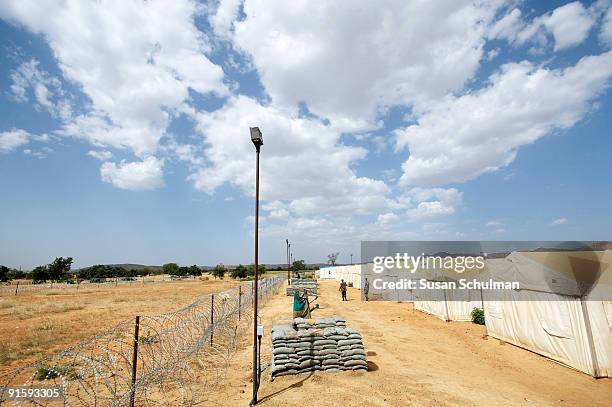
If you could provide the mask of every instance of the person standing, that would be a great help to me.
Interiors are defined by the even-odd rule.
[[[369,287],[369,283],[367,278],[366,277],[364,284],[363,291],[365,299],[365,301],[368,301]]]
[[[346,296],[347,289],[347,285],[346,283],[342,278],[341,283],[339,289],[340,292],[341,290],[342,297],[342,301],[347,301],[347,294]]]

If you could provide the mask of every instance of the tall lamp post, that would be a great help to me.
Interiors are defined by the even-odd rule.
[[[290,254],[289,256],[290,248],[290,244],[288,239],[286,239],[286,243],[287,247],[286,251],[287,259],[287,265],[288,267],[287,272],[288,284],[290,281]]]
[[[258,346],[258,232],[259,210],[259,168],[260,148],[263,144],[263,139],[261,131],[258,127],[250,127],[250,132],[251,140],[255,146],[256,150],[256,197],[255,214],[254,267],[254,275],[253,294],[254,302],[253,339],[253,397],[251,403],[253,405],[257,404],[257,393],[259,385]]]

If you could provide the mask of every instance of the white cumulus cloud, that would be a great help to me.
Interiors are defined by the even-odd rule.
[[[334,2],[301,1],[288,3],[280,0],[247,0],[244,5],[245,19],[234,23],[234,43],[250,55],[266,90],[276,104],[293,106],[304,101],[311,111],[332,121],[335,126],[350,129],[363,129],[376,125],[374,120],[379,110],[397,104],[410,104],[416,101],[427,101],[443,96],[448,92],[461,90],[468,79],[474,75],[482,58],[487,23],[493,19],[499,2],[435,1],[412,2],[403,0]]]
[[[398,148],[408,148],[410,155],[403,165],[404,172],[400,182],[405,185],[429,186],[470,180],[484,173],[510,164],[514,159],[520,146],[531,143],[556,129],[567,129],[583,118],[591,106],[590,101],[607,89],[612,72],[612,51],[599,55],[584,57],[574,66],[564,69],[550,69],[525,62],[507,64],[491,77],[487,86],[477,91],[456,97],[450,96],[440,100],[418,118],[418,123],[396,132]]]
[[[579,45],[587,38],[590,31],[595,24],[601,8],[596,4],[587,10],[580,1],[575,1],[554,9],[529,21],[524,20],[521,12],[518,8],[514,8],[491,26],[488,34],[490,38],[505,39],[514,45],[522,45],[526,43],[534,43],[539,46],[547,45],[549,35],[554,41],[554,51],[558,51]]]
[[[6,131],[0,133],[0,153],[7,153],[19,147],[28,143],[31,135],[24,130],[20,129],[13,129],[15,130]]]
[[[113,157],[112,152],[104,150],[99,151],[95,150],[90,150],[87,154],[90,156],[95,158],[101,161],[106,161]]]
[[[222,95],[227,94],[222,69],[211,62],[204,54],[210,50],[206,36],[195,27],[194,18],[199,9],[195,2],[188,0],[178,0],[170,3],[161,0],[126,2],[121,0],[48,2],[33,0],[9,0],[0,3],[0,18],[22,25],[32,32],[42,34],[49,44],[65,78],[76,83],[91,101],[91,109],[81,115],[68,120],[61,134],[87,139],[96,145],[129,148],[141,157],[155,152],[172,116],[189,97],[188,88],[203,93],[212,92]],[[43,88],[36,98],[44,103],[45,93]]]
[[[612,48],[612,7],[610,7],[605,14],[599,36],[600,41],[607,45],[608,47]]]
[[[564,225],[568,223],[570,221],[566,218],[558,218],[551,222],[551,226],[555,226]]]
[[[122,189],[133,190],[150,190],[159,188],[164,186],[163,175],[163,162],[151,156],[137,162],[127,162],[123,161],[118,164],[111,162],[106,162],[102,164],[100,171],[102,180]]]
[[[549,15],[542,19],[542,24],[553,34],[555,41],[554,49],[559,50],[580,44],[585,40],[591,28],[595,24],[595,19],[591,16],[580,2],[576,1],[557,8]]]
[[[224,107],[212,113],[202,113],[197,116],[198,128],[206,143],[205,152],[208,164],[192,175],[191,179],[197,188],[211,193],[225,183],[233,184],[249,195],[253,194],[255,162],[255,150],[249,136],[249,126],[259,126],[263,134],[264,145],[261,149],[261,198],[268,201],[284,201],[288,206],[284,208],[300,214],[327,213],[362,213],[371,212],[386,206],[387,185],[383,181],[357,176],[350,167],[353,163],[364,158],[366,154],[366,149],[343,145],[340,141],[340,133],[316,120],[298,117],[296,113],[270,105],[266,107],[253,99],[243,96],[230,99]]]

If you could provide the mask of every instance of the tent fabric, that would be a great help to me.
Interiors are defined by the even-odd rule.
[[[415,309],[428,313],[446,321],[470,321],[473,308],[484,308],[487,333],[491,336],[542,355],[595,377],[612,377],[612,301],[609,301],[612,284],[612,250],[594,252],[514,252],[502,259],[486,259],[486,268],[478,277],[484,280],[491,278],[495,281],[518,281],[522,289],[511,291],[449,290],[419,291],[414,294],[406,290],[377,290],[370,284],[370,299],[414,301]],[[334,267],[336,281],[343,279],[357,288],[361,288],[363,279],[367,278],[372,282],[376,277],[385,281],[396,281],[407,276],[399,271],[389,270],[383,275],[372,273],[372,264]],[[439,271],[433,270],[426,278],[433,281],[450,278]],[[471,278],[475,276],[465,273],[457,278]]]
[[[482,308],[483,300],[483,293],[479,290],[456,290],[449,289],[445,290],[436,290],[420,291],[415,295],[414,304],[415,309],[431,314],[445,321],[471,321],[471,314],[474,308]]]
[[[610,304],[603,291],[597,289],[585,291],[583,269],[585,261],[598,263],[598,279],[604,287],[610,280],[612,257],[612,251],[602,252],[582,252],[512,253],[505,259],[487,260],[489,275],[495,279],[515,279],[521,283],[521,290],[491,292],[485,293],[484,306],[487,333],[491,336],[543,355],[596,377],[612,377],[612,338]]]
[[[330,266],[332,267],[323,267],[319,269],[319,279],[335,279],[336,277],[336,270],[335,266]]]
[[[352,283],[352,286],[355,288],[361,289],[361,283],[362,273],[361,271],[362,265],[346,265],[342,266],[335,266],[335,280],[339,282],[343,279],[347,284]]]

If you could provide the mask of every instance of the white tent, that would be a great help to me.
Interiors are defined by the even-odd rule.
[[[483,298],[483,294],[481,290],[469,289],[449,289],[441,290],[416,290],[414,297],[414,305],[415,309],[431,314],[445,321],[471,321],[471,312],[475,308],[482,308]],[[419,270],[419,278],[425,278],[430,281],[447,282],[453,281],[457,282],[461,278],[472,279],[478,276],[482,272],[473,272],[465,271],[460,274],[456,273],[451,270],[445,270],[432,269],[428,270]]]
[[[336,277],[336,267],[334,266],[330,266],[328,267],[321,267],[319,270],[318,274],[319,274],[318,278],[321,279],[335,279]]]
[[[472,312],[474,308],[482,308],[483,300],[483,293],[479,290],[473,290],[447,289],[445,290],[435,290],[419,291],[415,294],[414,301],[414,305],[415,309],[431,314],[445,321],[470,321]]]
[[[612,377],[612,303],[610,295],[612,291],[612,251],[594,252],[516,252],[503,259],[486,259],[486,270],[479,277],[499,281],[518,281],[521,290],[486,291],[476,290],[438,290],[416,291],[414,295],[406,290],[377,290],[371,282],[376,278],[386,281],[396,281],[407,276],[388,270],[384,275],[372,273],[372,264],[336,267],[336,281],[343,279],[360,289],[365,278],[370,280],[370,298],[377,299],[408,301],[414,300],[415,308],[436,316],[446,321],[470,321],[473,308],[484,308],[487,332],[491,336],[545,356],[596,377]],[[588,274],[593,274],[593,268],[597,269],[597,284],[589,290]],[[427,279],[436,280],[442,277],[434,271]],[[458,277],[471,279],[474,275],[464,274]]]
[[[612,377],[612,303],[609,296],[612,279],[612,251],[599,252],[543,252],[513,253],[504,259],[487,260],[488,271],[493,279],[500,281],[518,281],[522,289],[511,291],[486,292],[484,306],[487,332],[491,336],[543,355],[596,377]],[[589,283],[586,270],[595,267],[598,282],[595,289],[588,290]]]
[[[339,282],[339,281],[344,280],[347,284],[352,283],[352,286],[355,288],[361,289],[361,273],[362,265],[356,264],[358,265],[352,265],[336,266],[336,275],[335,279]]]

